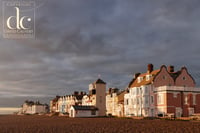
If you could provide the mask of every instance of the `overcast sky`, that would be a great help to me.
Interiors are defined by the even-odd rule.
[[[36,34],[35,39],[7,39],[3,38],[2,33],[3,14],[1,9],[0,20],[0,107],[16,107],[23,103],[25,99],[40,100],[43,102],[48,102],[48,100],[56,95],[61,95],[70,94],[76,90],[87,91],[89,83],[95,81],[100,74],[102,79],[107,83],[107,87],[117,87],[121,89],[126,88],[134,73],[139,72],[146,72],[146,67],[148,63],[153,63],[156,70],[163,64],[168,65],[174,65],[176,70],[179,70],[182,66],[186,66],[193,75],[199,85],[200,51],[200,0],[58,0],[35,0],[36,4],[35,12]]]

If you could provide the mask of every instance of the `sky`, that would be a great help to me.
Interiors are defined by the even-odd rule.
[[[174,65],[176,70],[180,70],[182,66],[186,66],[196,81],[198,87],[200,83],[200,70],[200,51],[200,1],[198,0],[58,0],[31,0],[36,2],[35,9],[35,38],[29,39],[25,39],[3,38],[3,17],[9,12],[4,12],[0,9],[0,107],[20,107],[25,100],[39,100],[42,102],[47,102],[57,95],[64,95],[73,93],[75,90],[80,91],[88,91],[88,85],[93,82],[99,77],[107,83],[107,88],[112,87],[117,87],[121,89],[125,89],[135,73],[140,72],[146,72],[147,64],[152,63],[155,69],[159,69],[161,65]]]

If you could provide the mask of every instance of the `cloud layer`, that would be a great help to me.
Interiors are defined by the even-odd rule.
[[[198,61],[200,58],[199,48],[200,37],[200,19],[199,15],[200,11],[200,1],[196,0],[153,0],[149,1],[143,0],[103,0],[99,1],[89,0],[62,0],[56,1],[52,0],[46,1],[35,0],[37,5],[36,10],[36,39],[4,39],[1,35],[0,42],[0,106],[16,106],[29,96],[35,99],[47,99],[56,95],[70,94],[75,90],[79,90],[88,91],[88,84],[97,79],[99,74],[107,83],[107,87],[118,87],[123,90],[131,79],[133,74],[137,72],[145,72],[147,63],[153,63],[157,69],[163,64],[168,65],[174,65],[178,70],[182,65],[187,66],[189,70],[194,76],[199,85],[199,69],[200,65]],[[1,12],[0,20],[2,20],[2,14]],[[2,30],[2,21],[0,21],[1,25]],[[0,35],[3,34],[1,29]]]

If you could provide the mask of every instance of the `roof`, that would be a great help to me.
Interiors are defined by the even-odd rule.
[[[131,85],[129,85],[130,89],[132,87],[139,87],[139,86],[151,84],[153,80],[155,75],[157,75],[160,70],[161,69],[156,69],[158,70],[155,70],[150,73],[147,72],[147,73],[140,74],[138,77],[143,77],[143,80],[140,82],[139,83],[137,79],[133,81]],[[146,80],[146,76],[148,75],[152,75],[152,77],[148,80]]]
[[[76,110],[97,110],[99,109],[94,106],[85,106],[73,105],[72,107]]]
[[[155,70],[150,73],[149,72],[140,74],[136,79],[132,79],[132,80],[129,84],[129,88],[135,87],[139,87],[143,85],[145,85],[152,84],[152,83],[156,77],[161,71],[162,69],[166,69],[166,70],[169,74],[174,80],[174,82],[181,73],[182,73],[183,69],[185,69],[189,76],[193,79],[194,83],[195,83],[194,79],[192,77],[188,72],[186,67],[183,67],[180,71],[174,72],[174,69],[173,72],[170,72],[165,65],[162,65],[160,68],[160,69]],[[152,75],[151,76],[149,80],[146,80],[146,76],[148,75]],[[138,82],[138,77],[142,77],[143,78],[141,82]]]
[[[98,79],[93,83],[100,84],[106,84],[106,82],[102,81],[104,80]]]

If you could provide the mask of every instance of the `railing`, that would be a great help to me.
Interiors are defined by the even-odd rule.
[[[170,86],[160,86],[162,87],[158,87],[154,88],[154,91],[187,91],[200,92],[200,88],[190,87],[184,87]]]

